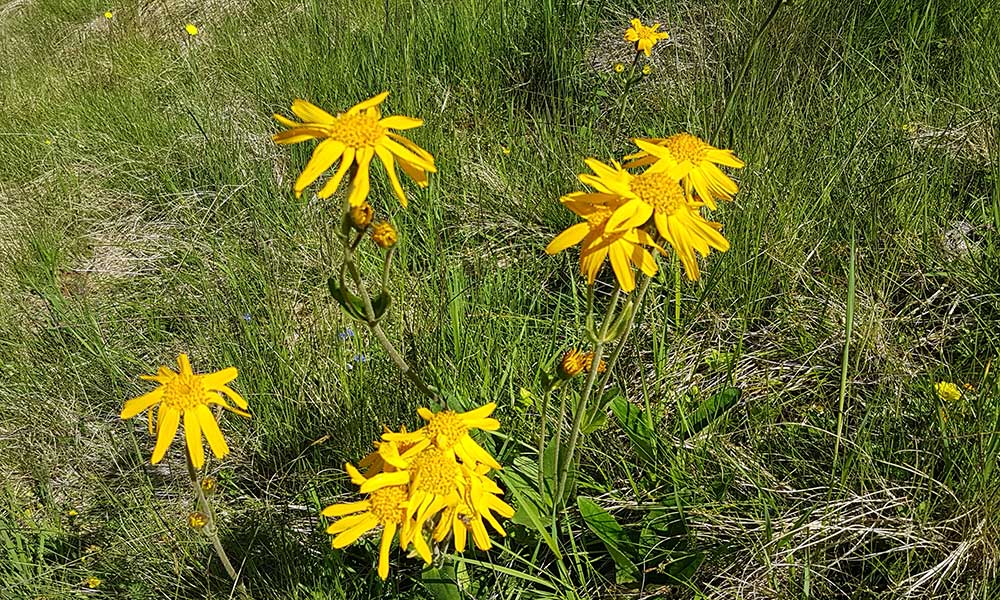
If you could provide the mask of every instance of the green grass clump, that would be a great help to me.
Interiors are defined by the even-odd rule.
[[[0,597],[229,597],[231,586],[206,541],[187,528],[186,468],[178,451],[153,468],[144,423],[118,420],[123,401],[147,390],[136,378],[184,351],[207,370],[235,364],[254,419],[225,422],[233,455],[212,467],[223,488],[217,504],[224,537],[254,598],[430,598],[415,561],[395,561],[388,584],[374,576],[374,544],[332,551],[317,512],[352,489],[339,468],[367,452],[384,425],[408,424],[422,399],[367,333],[351,324],[326,292],[331,205],[290,191],[309,149],[274,146],[272,116],[301,96],[333,111],[389,89],[388,110],[426,119],[411,137],[435,155],[439,171],[402,212],[383,178],[373,177],[373,200],[403,232],[391,281],[396,305],[385,326],[423,371],[469,403],[496,402],[506,438],[495,439],[500,459],[532,446],[539,418],[518,392],[533,385],[539,365],[579,342],[581,287],[571,255],[544,256],[544,245],[572,220],[556,199],[575,188],[586,156],[609,161],[631,148],[627,138],[686,130],[733,150],[748,166],[739,172],[740,195],[715,213],[733,249],[706,262],[703,281],[683,286],[681,321],[675,323],[672,275],[662,273],[615,375],[633,405],[648,407],[657,444],[644,455],[616,420],[585,442],[579,490],[617,518],[642,564],[637,582],[619,585],[604,547],[576,520],[562,572],[548,553],[532,554],[530,533],[514,524],[504,549],[469,555],[470,595],[481,597],[559,596],[670,598],[998,598],[1000,432],[1000,144],[1000,12],[986,2],[793,2],[783,6],[747,56],[772,3],[741,0],[705,2],[310,2],[275,0],[200,3],[168,0],[109,7],[88,0],[0,2],[0,506]],[[653,51],[652,72],[630,93],[620,136],[612,64],[632,60],[621,34],[633,16],[660,21],[672,37]],[[685,423],[715,394],[732,385],[743,391],[737,403],[697,432]],[[944,380],[971,385],[955,404],[938,400],[932,384]],[[605,299],[612,279],[606,267],[597,290]],[[103,580],[96,592],[82,585],[91,576]]]

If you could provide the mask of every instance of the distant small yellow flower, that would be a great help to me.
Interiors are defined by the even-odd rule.
[[[113,18],[114,16],[113,12],[111,11],[107,11],[104,13],[104,17],[109,20]]]
[[[625,68],[623,64],[621,63],[616,63],[613,68],[615,73],[621,73],[623,72]]]
[[[372,227],[372,238],[378,246],[384,249],[390,248],[396,244],[398,239],[397,232],[389,222],[381,222]]]
[[[652,67],[648,64],[647,64],[643,66],[642,70],[642,74],[645,75],[649,75],[652,71]]]
[[[501,150],[504,155],[510,155],[511,153],[511,149],[507,146],[503,146],[502,145]]]
[[[198,512],[191,512],[188,517],[189,525],[192,528],[196,530],[201,530],[207,525],[208,521],[208,517],[204,513]]]
[[[970,392],[974,391],[974,386],[970,383],[967,382],[962,384],[964,385],[962,386],[965,391]]]
[[[187,354],[179,354],[178,359],[179,373],[163,365],[154,376],[140,375],[142,379],[158,382],[161,386],[151,392],[127,401],[120,415],[121,419],[129,419],[148,408],[149,430],[151,435],[156,434],[157,440],[151,459],[153,465],[161,461],[176,434],[182,417],[188,453],[195,468],[201,468],[204,463],[203,433],[216,457],[221,458],[228,454],[229,449],[209,405],[216,405],[240,415],[249,418],[248,405],[245,399],[227,385],[237,378],[237,369],[232,367],[210,374],[193,374]],[[236,406],[229,405],[223,394],[232,400]],[[157,422],[154,430],[154,412]]]
[[[564,379],[568,379],[576,376],[583,372],[586,366],[585,353],[580,352],[577,348],[572,348],[564,353],[560,361],[558,372],[559,376]]]
[[[67,516],[71,518],[78,516],[79,512],[72,508],[71,508],[70,509],[66,511]]]
[[[189,23],[185,25],[186,32],[191,36],[195,36],[199,33],[199,29],[193,24]]]
[[[44,142],[46,145],[50,145],[53,143],[51,139],[45,139]]]
[[[941,381],[935,384],[935,390],[938,396],[942,401],[951,402],[957,401],[961,396],[961,392],[957,386],[954,383]]]
[[[631,19],[631,27],[627,29],[624,38],[626,40],[635,43],[637,52],[642,52],[648,57],[650,56],[652,47],[660,40],[667,39],[670,35],[666,32],[660,32],[656,30],[661,26],[657,22],[650,27],[642,25],[640,19]]]
[[[92,589],[96,589],[100,587],[102,583],[102,580],[93,576],[89,576],[83,583],[87,588]]]
[[[383,164],[392,188],[401,204],[406,208],[407,200],[397,175],[396,164],[422,189],[428,186],[427,174],[436,172],[433,155],[393,130],[409,130],[423,125],[423,120],[400,115],[395,115],[382,118],[379,106],[388,96],[389,92],[383,92],[334,116],[305,100],[295,99],[290,110],[303,121],[297,122],[277,114],[273,117],[288,129],[271,136],[277,144],[293,144],[315,139],[322,140],[315,148],[309,161],[294,184],[294,192],[298,198],[304,189],[339,161],[339,166],[334,174],[316,194],[323,200],[334,194],[352,166],[356,165],[348,197],[350,206],[357,205],[366,200],[370,189],[369,168],[375,156]]]

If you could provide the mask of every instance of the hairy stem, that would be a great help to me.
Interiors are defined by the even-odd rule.
[[[207,522],[203,530],[210,540],[216,553],[230,577],[242,588],[242,582],[239,582],[238,575],[227,555],[218,536],[214,509],[202,489],[198,473],[191,460],[190,455],[186,453],[188,472],[192,485],[195,491],[198,507],[206,516]]]

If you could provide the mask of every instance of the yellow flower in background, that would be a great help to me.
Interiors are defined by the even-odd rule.
[[[504,155],[510,155],[511,151],[510,147],[506,146],[501,146],[501,150]]]
[[[104,17],[109,20],[113,18],[114,16],[113,12],[109,11],[107,11],[104,13]]]
[[[636,52],[642,52],[648,57],[650,56],[652,47],[660,40],[667,39],[670,35],[666,32],[661,32],[656,30],[661,26],[658,22],[649,27],[643,25],[639,19],[631,19],[631,27],[626,30],[624,37],[625,40],[636,43]]]
[[[696,191],[700,200],[711,209],[716,209],[715,198],[730,200],[738,190],[736,184],[715,165],[722,165],[734,168],[742,168],[746,164],[736,157],[731,150],[719,149],[688,133],[680,133],[666,138],[637,139],[633,141],[641,148],[639,152],[626,156],[624,168],[628,169],[655,164],[662,161],[672,177],[681,181],[689,197]]]
[[[97,589],[103,584],[102,580],[93,576],[89,576],[91,577],[86,578],[83,583],[86,588],[93,589]]]
[[[155,376],[140,375],[141,379],[158,382],[161,386],[151,392],[127,401],[120,415],[121,419],[129,419],[148,409],[149,430],[151,435],[155,433],[157,440],[151,459],[153,465],[161,461],[176,434],[182,417],[188,454],[195,468],[200,469],[204,463],[203,434],[216,457],[222,458],[230,451],[209,406],[217,405],[249,419],[248,405],[244,398],[227,385],[237,378],[237,369],[232,367],[210,374],[193,374],[187,354],[179,354],[178,359],[179,373],[163,365]],[[233,400],[237,407],[229,404],[224,397]],[[156,425],[154,430],[154,412]]]
[[[198,35],[199,29],[193,24],[189,23],[185,25],[185,30],[190,36],[194,36]]]
[[[294,144],[313,139],[321,139],[305,168],[294,184],[294,192],[298,198],[304,189],[339,161],[339,168],[317,194],[321,198],[327,198],[334,194],[351,167],[357,165],[352,175],[349,204],[354,207],[366,200],[370,187],[369,171],[372,160],[376,155],[384,166],[391,185],[401,204],[406,207],[407,201],[395,169],[396,163],[419,187],[428,187],[427,173],[436,172],[433,155],[392,130],[406,130],[422,126],[423,120],[399,115],[382,118],[378,107],[390,93],[384,92],[350,108],[347,112],[334,116],[304,100],[296,99],[291,106],[292,112],[303,121],[297,122],[277,114],[273,117],[289,129],[272,136],[275,142],[281,144]]]
[[[588,352],[583,355],[584,366],[584,370],[589,373],[594,367],[593,363],[595,356],[593,352]],[[602,359],[599,363],[597,367],[597,372],[602,373],[606,372],[607,368],[606,362]]]
[[[201,530],[208,524],[208,516],[201,512],[190,512],[188,518],[189,525],[192,529]]]
[[[623,72],[625,67],[622,63],[616,63],[613,68],[615,73],[619,73],[619,74]]]
[[[647,64],[643,66],[642,70],[642,74],[645,75],[649,75],[652,71],[652,67],[648,64]]]
[[[407,485],[393,485],[378,488],[370,492],[365,500],[327,506],[321,513],[324,517],[343,517],[327,528],[327,533],[335,536],[332,541],[333,548],[342,548],[352,543],[365,533],[378,526],[382,526],[378,567],[378,574],[383,580],[387,578],[389,570],[389,549],[398,529],[401,538],[411,536],[412,522],[407,518],[405,511],[409,498]],[[369,480],[348,463],[345,467],[355,485],[364,486]],[[401,548],[407,545],[401,542]]]
[[[961,398],[961,392],[958,387],[954,383],[941,381],[935,384],[934,388],[940,400],[947,402],[954,402]]]

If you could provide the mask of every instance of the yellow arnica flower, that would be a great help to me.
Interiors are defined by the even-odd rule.
[[[110,20],[111,19],[115,16],[114,15],[112,11],[107,11],[103,14],[105,18]]]
[[[141,375],[142,379],[158,382],[161,386],[151,392],[127,401],[120,415],[122,419],[130,419],[148,408],[149,430],[151,435],[155,433],[157,440],[152,456],[152,465],[160,462],[174,438],[182,417],[188,454],[195,468],[200,468],[204,465],[203,433],[216,457],[222,458],[230,451],[209,406],[217,405],[245,417],[250,417],[247,403],[243,397],[227,385],[237,378],[237,369],[232,367],[210,374],[193,374],[187,354],[180,354],[178,358],[179,373],[164,366],[153,376]],[[232,400],[236,407],[229,404],[223,395]],[[156,425],[154,429],[154,412]]]
[[[199,29],[193,24],[189,23],[185,25],[186,32],[191,36],[195,36],[199,33]]]
[[[697,280],[700,274],[695,252],[706,257],[713,248],[720,251],[727,251],[731,244],[720,234],[721,225],[704,219],[698,210],[703,204],[688,199],[674,175],[668,171],[670,164],[660,161],[639,175],[633,175],[616,164],[612,167],[595,160],[587,161],[596,175],[581,175],[580,180],[596,189],[599,193],[578,196],[582,202],[607,202],[609,198],[616,199],[620,206],[611,218],[612,222],[630,214],[651,215],[658,234],[673,247],[685,269],[688,279]],[[642,206],[645,210],[629,209],[630,204]]]
[[[559,364],[558,371],[560,378],[567,379],[574,377],[583,372],[586,365],[586,354],[581,352],[577,348],[572,348],[563,354]]]
[[[938,396],[942,401],[951,402],[957,401],[961,396],[961,392],[957,386],[954,383],[941,381],[935,384],[935,390]]]
[[[388,91],[350,107],[347,112],[334,116],[304,100],[295,99],[290,110],[303,121],[297,122],[277,114],[273,117],[289,129],[273,136],[275,143],[292,144],[321,138],[305,168],[293,186],[297,197],[322,174],[339,161],[339,168],[318,193],[319,198],[327,198],[334,194],[352,166],[356,165],[348,198],[350,206],[357,206],[366,200],[370,188],[369,171],[372,160],[377,155],[384,166],[393,190],[405,208],[407,201],[395,169],[395,163],[422,188],[428,185],[427,173],[436,172],[433,156],[406,138],[392,131],[416,128],[424,124],[421,119],[398,115],[382,118],[378,106],[388,97]]]
[[[484,518],[500,536],[506,536],[506,532],[493,514],[494,511],[503,518],[513,517],[514,509],[498,497],[504,492],[484,474],[490,469],[484,465],[480,465],[475,469],[462,465],[466,486],[462,491],[460,503],[444,512],[433,533],[433,539],[441,543],[451,532],[454,537],[454,547],[459,552],[465,552],[467,533],[471,532],[475,543],[478,548],[485,551],[491,549],[492,544],[484,523]]]
[[[343,517],[327,528],[327,533],[335,536],[332,541],[333,548],[342,548],[352,543],[365,533],[378,526],[382,526],[378,568],[378,574],[383,579],[387,578],[389,570],[389,550],[398,529],[402,537],[411,535],[412,524],[404,512],[409,499],[409,493],[406,485],[392,485],[380,487],[372,491],[365,500],[354,502],[330,505],[323,510],[321,514],[327,517]],[[365,487],[369,480],[348,463],[345,468],[355,484]],[[402,548],[407,545],[401,542]]]
[[[427,422],[426,426],[410,433],[397,433],[389,432],[382,435],[383,439],[404,444],[417,444],[424,440],[430,441],[440,449],[451,452],[468,465],[482,463],[493,469],[502,469],[501,465],[468,434],[471,429],[481,429],[487,431],[497,431],[500,426],[499,421],[489,417],[496,408],[496,403],[489,403],[471,411],[462,413],[446,410],[435,413],[424,407],[418,408],[418,415]]]
[[[696,191],[700,200],[711,209],[716,209],[715,198],[730,200],[738,190],[736,184],[715,165],[722,165],[735,168],[743,168],[746,164],[736,157],[731,150],[718,149],[697,137],[687,133],[680,133],[667,138],[635,139],[635,143],[640,147],[640,152],[625,157],[626,162],[624,168],[628,169],[654,164],[662,160],[668,167],[671,176],[681,181],[689,196]]]
[[[592,285],[604,260],[608,257],[622,290],[629,293],[636,287],[632,264],[636,265],[650,277],[657,272],[656,262],[643,245],[663,251],[651,236],[640,228],[653,215],[653,209],[633,194],[611,193],[606,182],[587,173],[578,177],[584,183],[597,189],[597,193],[573,192],[559,199],[569,209],[586,220],[570,227],[554,238],[545,249],[548,254],[555,254],[573,245],[581,244],[580,262],[582,273]],[[586,163],[597,173],[617,181],[614,187],[627,189],[629,175],[615,162],[613,168],[595,159],[587,159]]]
[[[660,40],[667,39],[670,35],[666,32],[661,32],[656,30],[660,27],[660,23],[655,23],[651,27],[643,25],[639,19],[631,19],[631,27],[626,30],[624,37],[625,40],[636,43],[636,52],[642,52],[648,57],[650,56],[652,47]]]

